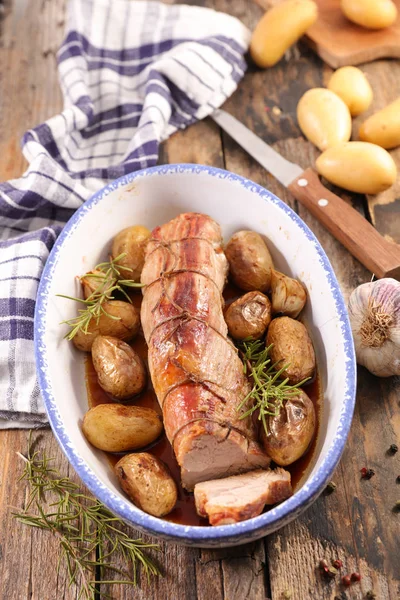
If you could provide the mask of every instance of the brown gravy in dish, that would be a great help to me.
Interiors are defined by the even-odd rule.
[[[147,451],[161,459],[167,464],[178,487],[178,501],[173,511],[167,515],[164,519],[178,524],[187,525],[208,526],[208,521],[198,516],[196,512],[193,493],[185,492],[180,483],[180,469],[177,463],[171,445],[163,433],[160,438],[151,445],[138,451]],[[317,420],[316,433],[307,453],[293,464],[285,467],[291,474],[293,490],[295,491],[312,461],[318,436],[322,395],[320,381],[317,369],[317,374],[312,381],[304,386],[305,391],[315,405]],[[114,403],[113,398],[104,391],[99,385],[90,354],[88,354],[86,362],[86,378],[88,397],[88,404],[90,408],[105,403]],[[161,414],[161,409],[159,405],[149,375],[147,387],[141,394],[123,403],[126,405],[130,404],[154,409],[157,413]],[[147,365],[147,346],[141,331],[130,344]],[[227,305],[228,305],[244,293],[230,283],[226,286],[223,294]],[[131,296],[132,302],[139,310],[142,298],[141,292],[133,292]],[[114,466],[123,454],[105,453],[111,465]]]

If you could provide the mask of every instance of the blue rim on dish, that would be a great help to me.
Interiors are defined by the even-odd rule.
[[[323,490],[330,478],[342,454],[351,424],[355,401],[356,383],[355,355],[352,334],[347,312],[341,292],[330,262],[315,236],[308,227],[293,210],[269,191],[250,180],[218,168],[193,164],[174,164],[154,167],[135,172],[115,180],[97,192],[78,209],[65,226],[55,244],[45,265],[39,286],[35,311],[35,353],[38,376],[45,406],[52,429],[64,453],[84,483],[98,499],[109,507],[111,511],[145,532],[191,545],[229,545],[243,539],[243,543],[260,537],[260,531],[267,529],[269,533],[288,523],[301,514]],[[46,312],[50,284],[63,243],[90,210],[112,191],[137,179],[152,175],[168,175],[178,173],[204,174],[236,182],[255,193],[265,200],[279,206],[297,225],[314,245],[329,282],[341,329],[346,360],[346,370],[343,406],[340,415],[338,431],[316,473],[289,499],[259,516],[239,523],[215,527],[185,526],[151,516],[141,511],[127,500],[123,501],[104,484],[75,450],[58,412],[47,368],[46,348],[44,337],[46,326]]]

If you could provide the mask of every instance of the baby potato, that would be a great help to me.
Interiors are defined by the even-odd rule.
[[[250,47],[250,53],[253,60],[259,67],[263,68],[275,65],[282,57],[288,48],[294,44],[307,30],[317,19],[318,13],[317,5],[312,0],[286,0],[268,10],[261,19],[254,30],[251,40]]]
[[[172,511],[177,501],[177,487],[166,465],[159,459],[148,453],[137,453],[124,456],[115,466],[115,472],[121,486],[134,504],[145,512],[156,517],[161,517],[166,515]]]
[[[312,343],[306,328],[302,323],[286,316],[273,319],[269,326],[266,339],[266,346],[272,345],[270,353],[272,363],[279,363],[278,368],[286,367],[282,374],[282,378],[288,378],[290,384],[294,385],[299,383],[305,379],[312,376],[315,370],[315,355]]]
[[[82,430],[87,440],[95,447],[108,452],[124,452],[144,447],[156,440],[162,432],[163,428],[161,416],[151,409],[137,406],[127,406],[119,404],[99,404],[85,414],[82,425]]]
[[[271,320],[271,304],[268,298],[260,292],[256,291],[252,291],[239,298],[230,305],[224,314],[230,336],[236,340],[243,340],[247,338],[258,339],[264,334]]]
[[[145,226],[138,225],[127,228],[118,233],[114,239],[112,245],[112,257],[114,259],[123,253],[127,255],[118,260],[118,264],[126,268],[121,270],[121,279],[131,279],[135,281],[139,281],[144,262],[144,255],[147,242],[151,232]]]
[[[303,94],[297,106],[297,117],[299,126],[304,136],[322,151],[339,143],[348,141],[351,136],[352,124],[350,112],[348,107],[340,97],[330,90],[323,88],[315,88],[309,90]]]
[[[302,284],[297,280],[289,277],[273,269],[271,276],[271,290],[272,310],[273,314],[279,313],[294,318],[296,318],[304,307],[307,299],[306,292]]]
[[[84,297],[86,299],[94,293],[94,292],[101,293],[113,286],[116,280],[114,278],[105,276],[105,273],[99,270],[94,270],[87,273],[80,278],[81,283]]]
[[[269,416],[267,420],[268,430],[267,434],[263,428],[261,436],[261,440],[265,450],[275,463],[281,466],[286,466],[291,464],[300,458],[307,450],[315,433],[316,425],[316,416],[314,406],[312,402],[305,392],[299,389],[298,395],[292,397],[287,400],[282,407],[277,416]]]
[[[92,358],[94,367],[98,377],[98,382],[103,389],[117,399],[123,400],[140,393],[144,388],[147,382],[147,376],[145,367],[143,361],[133,349],[125,342],[115,337],[98,335],[94,341],[92,347]]]
[[[329,90],[337,94],[345,103],[349,108],[351,116],[356,116],[367,110],[372,102],[373,96],[372,89],[366,77],[362,71],[356,67],[352,66],[346,66],[338,69],[331,77],[327,86]]]
[[[139,312],[131,303],[117,300],[110,300],[102,305],[106,314],[102,313],[98,320],[93,317],[89,323],[87,334],[80,329],[72,340],[77,349],[85,351],[90,351],[94,341],[98,335],[112,336],[124,340],[131,340],[137,333],[140,326],[140,319]]]
[[[350,21],[369,29],[381,29],[386,28],[393,24],[397,17],[397,9],[394,3],[390,0],[341,0],[341,8],[343,13]]]
[[[230,274],[235,284],[244,291],[266,291],[270,288],[271,270],[273,267],[272,259],[267,246],[260,234],[253,231],[242,230],[234,234],[229,241],[225,249],[225,254],[228,261]]]
[[[373,143],[387,149],[390,149],[400,145],[400,97],[393,102],[381,110],[372,115],[362,124],[359,132],[359,136],[362,141]]]
[[[376,194],[389,188],[396,181],[397,173],[397,167],[389,153],[379,146],[365,142],[347,142],[328,149],[320,155],[316,161],[317,171],[330,182],[350,191],[367,194]]]

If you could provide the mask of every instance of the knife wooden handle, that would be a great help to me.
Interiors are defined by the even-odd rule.
[[[390,277],[400,280],[400,246],[387,240],[362,216],[346,202],[323,186],[316,172],[309,167],[296,179],[288,187],[294,197],[306,207],[328,230],[338,240],[366,267],[379,278]]]

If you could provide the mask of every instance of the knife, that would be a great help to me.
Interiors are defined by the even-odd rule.
[[[307,208],[328,230],[331,234],[343,244],[362,264],[379,278],[386,277],[392,277],[400,280],[400,246],[387,240],[363,217],[345,201],[323,186],[316,172],[311,167],[304,170],[298,165],[287,160],[262,140],[233,116],[219,108],[210,115],[217,124],[223,129],[260,164],[291,192],[293,196]]]

